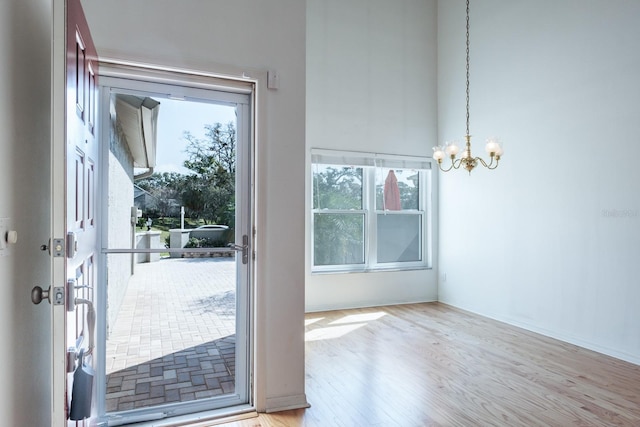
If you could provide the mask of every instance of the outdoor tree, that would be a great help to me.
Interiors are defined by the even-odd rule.
[[[363,191],[364,169],[360,167],[350,167],[316,164],[313,171],[313,200],[314,218],[313,222],[314,232],[314,265],[343,265],[364,263],[365,231],[365,220]],[[419,175],[416,171],[395,169],[396,173],[404,178],[397,183],[400,197],[401,210],[417,210],[419,206]],[[383,206],[385,179],[389,172],[388,168],[378,168],[376,172],[376,210],[383,211]]]
[[[235,219],[235,183],[236,161],[236,131],[233,121],[225,125],[218,123],[211,125],[205,125],[205,137],[201,139],[196,137],[188,131],[183,134],[187,145],[186,152],[188,157],[183,166],[194,172],[185,177],[182,201],[189,216],[201,218],[208,223],[224,224],[233,227]]]
[[[184,189],[185,184],[183,175],[175,172],[166,172],[162,173],[155,173],[148,177],[135,182],[138,186],[149,193],[153,197],[154,201],[153,205],[148,210],[147,215],[157,217],[166,217],[175,215],[181,204],[181,195]]]
[[[236,131],[233,121],[225,125],[218,123],[205,125],[205,133],[203,138],[198,138],[188,131],[184,131],[185,151],[187,158],[183,165],[193,173],[186,174],[174,173],[156,173],[135,183],[154,197],[154,206],[147,211],[151,217],[176,216],[181,205],[185,207],[186,216],[195,219],[202,219],[207,223],[223,224],[233,228],[235,221],[235,183],[236,161]]]
[[[363,263],[364,215],[360,212],[363,208],[363,197],[362,193],[363,179],[363,168],[320,166],[313,173],[313,208],[317,211],[314,215],[314,265],[349,264]]]

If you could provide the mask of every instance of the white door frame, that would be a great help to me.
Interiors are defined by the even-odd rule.
[[[255,81],[248,79],[238,79],[158,68],[141,67],[136,65],[109,62],[101,64],[100,84],[101,128],[100,140],[109,141],[109,101],[112,93],[144,93],[148,96],[167,96],[197,100],[212,99],[237,105],[237,112],[238,170],[249,170],[236,176],[239,180],[236,190],[236,205],[247,212],[236,222],[236,244],[242,243],[242,235],[249,235],[249,247],[253,248],[253,235],[255,212],[254,192],[255,114]],[[237,372],[239,388],[244,388],[240,400],[246,400],[249,404],[235,404],[233,399],[228,399],[229,407],[213,410],[207,410],[207,402],[185,402],[192,408],[199,412],[171,418],[171,422],[176,422],[182,418],[186,420],[220,416],[224,414],[253,411],[255,401],[253,380],[254,296],[254,276],[253,257],[249,256],[248,267],[240,269],[238,280],[248,284],[240,287],[237,300],[246,302],[246,313],[237,312],[237,329],[246,331],[246,342],[237,343],[238,359],[238,367],[244,365],[248,368]],[[101,370],[96,384],[98,392],[97,401],[99,414],[103,415],[105,411],[105,355],[103,350],[99,355],[98,364]],[[101,193],[102,204],[101,212],[108,212],[106,193],[106,185],[108,181],[108,169],[102,160]],[[106,275],[106,254],[100,257],[98,281],[104,283]],[[103,214],[102,219],[101,247],[106,250],[107,218]],[[149,410],[136,411],[136,416],[154,415],[159,409],[149,408]],[[98,342],[105,343],[105,327],[100,327],[98,334]],[[108,158],[109,144],[103,142],[102,159]],[[106,297],[106,287],[99,284],[100,300],[104,301]],[[104,325],[106,314],[103,309],[98,313],[99,325]],[[108,425],[118,425],[118,420],[111,420]]]
[[[255,167],[258,81],[265,80],[266,72],[257,72],[258,77],[252,79],[239,72],[237,77],[165,67],[158,67],[118,61],[109,60],[100,62],[100,76],[135,79],[141,82],[151,82],[173,85],[177,88],[195,88],[247,94],[250,100],[249,104],[237,113],[247,116],[246,125],[243,129],[237,129],[239,139],[242,133],[249,141],[249,152],[243,153],[237,161],[249,166],[250,174],[243,176],[238,190],[242,196],[248,199],[248,212],[240,229],[249,236],[250,247],[254,248],[256,214]],[[53,0],[52,53],[51,193],[51,238],[64,238],[66,234],[66,221],[67,213],[65,200],[66,190],[66,121],[65,117],[66,87],[66,0]],[[67,427],[66,352],[66,311],[64,305],[52,305],[51,310],[52,335],[51,412],[51,427]],[[248,332],[246,361],[249,373],[246,379],[248,406],[233,408],[233,412],[253,411],[257,400],[254,371],[256,366],[255,349],[255,274],[254,251],[252,248],[249,258],[250,267],[246,270],[247,296],[239,296],[247,299],[248,313],[246,319]],[[66,281],[66,258],[51,256],[51,286],[63,286]],[[189,420],[220,416],[221,410],[208,413],[186,416]],[[96,399],[98,413],[104,414],[104,391],[101,399]],[[102,280],[104,265],[102,256],[98,262],[98,281]],[[105,336],[104,328],[98,328],[97,339],[104,342]],[[104,375],[100,381],[93,386],[99,390],[104,388]],[[104,372],[104,360],[98,360],[98,368]],[[98,126],[101,140],[106,130]],[[102,170],[99,179],[104,182],[106,171]],[[178,416],[173,422],[181,421]],[[104,205],[100,210],[104,212]]]
[[[52,116],[51,129],[52,134],[51,157],[51,238],[64,238],[66,231],[66,82],[66,2],[62,0],[53,0],[52,55],[52,105],[51,112]],[[52,341],[52,370],[51,419],[52,427],[66,427],[67,423],[66,404],[66,310],[64,305],[51,305]],[[62,286],[66,281],[66,258],[51,256],[51,286]]]

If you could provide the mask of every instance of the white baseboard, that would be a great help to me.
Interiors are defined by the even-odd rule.
[[[335,304],[332,303],[328,304],[308,304],[305,308],[305,313],[310,313],[337,310],[344,310],[362,308],[368,308],[389,306],[398,305],[424,303],[433,302],[437,302],[436,297],[429,297],[425,298],[415,299],[392,300],[368,301],[348,301]]]
[[[589,350],[619,359],[636,365],[640,365],[640,358],[636,355],[628,353],[624,351],[595,343],[581,338],[572,334],[568,334],[560,332],[553,331],[530,324],[529,323],[505,318],[505,319],[496,318],[495,320],[497,320],[555,339]]]
[[[548,337],[608,356],[640,366],[640,356],[617,349],[595,343],[572,334],[562,331],[551,330],[526,321],[503,315],[493,313],[481,312],[462,306],[458,306],[448,302],[440,301],[444,304],[488,318],[514,326]]]
[[[288,410],[306,408],[310,407],[310,404],[307,402],[305,393],[301,395],[287,396],[275,398],[267,398],[265,412],[270,413]]]

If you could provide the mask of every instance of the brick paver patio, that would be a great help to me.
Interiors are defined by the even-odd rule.
[[[234,392],[235,355],[235,258],[170,258],[151,263],[137,264],[116,321],[111,327],[106,349],[107,377],[106,411],[110,412],[127,410],[172,402],[195,400]]]

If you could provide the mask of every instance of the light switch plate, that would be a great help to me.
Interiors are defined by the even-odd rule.
[[[267,72],[267,88],[275,90],[279,89],[280,85],[280,77],[277,71],[273,70],[271,70]]]

